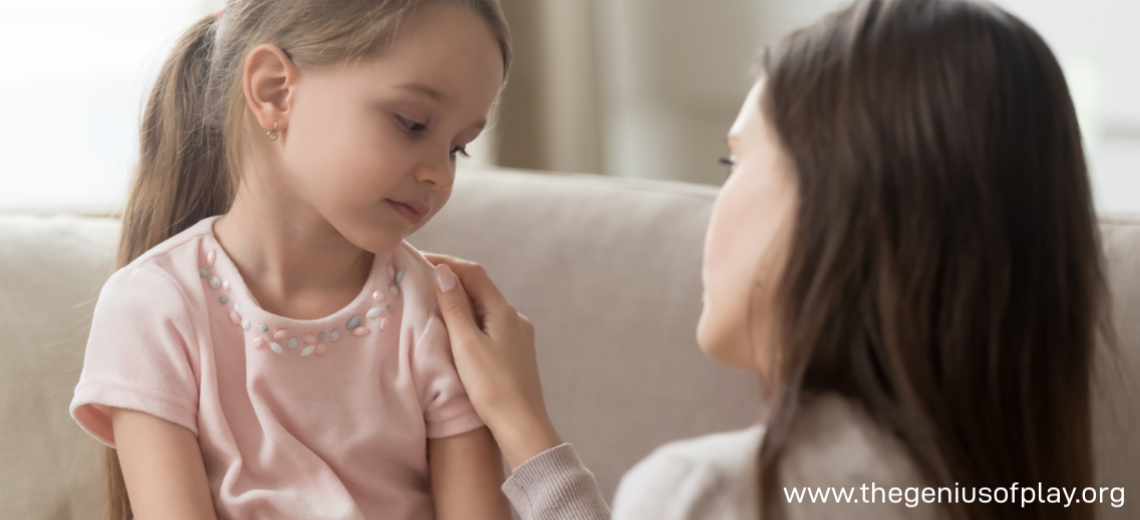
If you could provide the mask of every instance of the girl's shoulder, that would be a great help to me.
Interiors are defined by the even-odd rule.
[[[404,319],[423,325],[434,315],[438,315],[438,301],[435,286],[434,266],[429,262],[420,251],[405,239],[393,252],[393,272],[389,274],[396,277],[395,283],[403,293],[404,303]]]
[[[108,292],[122,292],[127,291],[138,294],[130,295],[146,299],[164,296],[178,296],[184,299],[186,291],[200,285],[203,278],[210,279],[209,264],[213,263],[203,245],[203,238],[210,233],[211,223],[219,217],[214,216],[204,219],[153,247],[114,273],[104,285],[101,296]]]
[[[211,231],[210,225],[219,217],[213,216],[202,220],[148,250],[115,273],[121,277],[135,271],[145,271],[157,274],[163,274],[174,282],[196,281],[202,277],[206,277],[205,272],[213,262],[213,258],[207,258],[208,251],[203,248],[203,240]],[[184,274],[191,276],[180,276]]]

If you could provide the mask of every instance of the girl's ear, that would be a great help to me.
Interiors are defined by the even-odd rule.
[[[247,104],[257,119],[260,127],[265,130],[281,132],[287,127],[290,111],[293,91],[299,78],[299,70],[289,57],[277,46],[268,43],[259,45],[252,50],[247,57],[243,72],[243,89]]]

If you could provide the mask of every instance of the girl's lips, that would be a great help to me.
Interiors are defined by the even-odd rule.
[[[408,220],[413,224],[418,223],[427,212],[423,204],[414,202],[403,203],[387,199],[386,200],[395,210],[395,211]]]

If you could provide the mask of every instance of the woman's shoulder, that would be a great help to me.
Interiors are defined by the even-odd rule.
[[[804,519],[843,517],[853,519],[938,519],[945,513],[937,504],[908,504],[891,499],[891,489],[921,488],[929,485],[901,440],[875,420],[859,403],[835,394],[825,394],[805,398],[790,431],[779,464],[778,475],[787,518]],[[832,495],[829,499],[821,495],[829,490]],[[811,493],[816,493],[816,500],[811,499]]]
[[[836,394],[824,394],[805,398],[788,435],[780,467],[781,480],[790,484],[819,485],[870,484],[872,479],[878,479],[878,486],[886,482],[895,485],[918,485],[924,480],[902,441],[872,418],[866,410],[856,402]]]
[[[803,399],[780,460],[778,472],[781,488],[793,493],[786,506],[787,518],[938,518],[939,510],[926,504],[914,509],[898,503],[854,503],[861,497],[860,485],[901,488],[923,486],[924,481],[902,443],[878,424],[857,403],[839,396],[830,394]],[[622,480],[614,501],[614,519],[658,518],[663,519],[754,519],[759,517],[758,453],[765,430],[761,425],[743,430],[710,435],[663,445],[629,471]],[[800,503],[795,501],[794,494],[810,487],[813,491],[828,488],[856,491],[850,499],[837,504],[834,497],[826,504],[804,497]]]
[[[614,519],[652,518],[661,519],[732,518],[756,518],[756,490],[755,471],[757,454],[764,430],[760,425],[743,430],[713,434],[663,445],[629,471],[623,478],[614,501]]]

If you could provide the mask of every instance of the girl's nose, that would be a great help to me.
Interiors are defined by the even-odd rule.
[[[455,170],[449,156],[445,155],[442,161],[438,159],[421,163],[415,170],[414,175],[417,182],[433,184],[435,189],[447,189],[451,187],[454,181]]]

